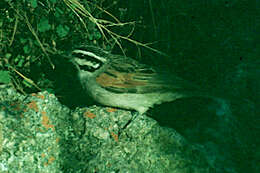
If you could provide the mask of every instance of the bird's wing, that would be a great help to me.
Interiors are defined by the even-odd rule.
[[[115,56],[106,70],[97,77],[97,82],[104,88],[110,91],[118,93],[147,93],[154,92],[179,91],[189,90],[192,91],[195,87],[183,79],[177,77],[172,74],[167,73],[156,70],[146,65],[140,63],[133,59],[129,58],[121,59],[125,57],[119,56]]]

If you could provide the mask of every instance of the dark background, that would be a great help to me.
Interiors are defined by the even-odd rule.
[[[136,31],[134,34],[135,39],[142,42],[155,42],[152,46],[166,53],[171,56],[170,58],[155,54],[150,51],[143,49],[141,59],[148,63],[161,64],[178,73],[183,77],[192,80],[210,88],[221,85],[220,84],[227,74],[238,64],[250,62],[257,60],[260,53],[259,45],[260,37],[259,31],[260,23],[260,12],[259,7],[260,5],[258,1],[238,0],[220,0],[216,1],[210,0],[195,1],[189,0],[173,0],[167,1],[163,0],[157,1],[148,0],[140,1],[126,1],[122,0],[118,2],[118,7],[127,10],[123,17],[124,21],[141,20],[142,24],[137,24]],[[128,51],[128,55],[132,57],[136,57],[137,53],[135,45],[129,43],[125,43]]]

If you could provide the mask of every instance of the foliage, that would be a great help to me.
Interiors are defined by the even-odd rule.
[[[0,83],[7,83],[5,84],[10,83],[10,77],[8,71],[0,71]]]
[[[130,35],[126,36],[122,36],[111,30],[112,27],[121,27],[125,25],[135,23],[122,23],[114,16],[103,9],[103,3],[107,0],[99,1],[90,1],[68,0],[59,1],[55,0],[25,0],[20,1],[6,0],[0,2],[0,16],[5,16],[0,18],[1,33],[0,54],[0,69],[11,71],[11,76],[12,81],[21,92],[28,91],[36,91],[42,88],[51,87],[51,82],[46,79],[42,72],[36,71],[32,69],[38,68],[43,69],[55,68],[54,60],[52,55],[69,49],[77,44],[86,44],[107,45],[106,48],[111,48],[114,44],[118,44],[121,48],[120,39],[128,39]],[[101,19],[104,15],[109,16],[110,20]],[[128,41],[134,41],[130,39]]]

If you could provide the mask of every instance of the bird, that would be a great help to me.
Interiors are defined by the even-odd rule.
[[[95,46],[86,45],[82,46],[79,46],[71,50],[68,55],[66,55],[75,67],[77,71],[77,75],[84,92],[85,92],[98,103],[103,105],[130,110],[134,110],[141,114],[145,113],[155,105],[166,102],[170,102],[187,97],[211,97],[197,86],[165,70],[145,64],[141,63],[133,58],[121,55],[113,54],[101,48]]]

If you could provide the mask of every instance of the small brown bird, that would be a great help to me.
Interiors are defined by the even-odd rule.
[[[91,96],[95,101],[104,105],[138,111],[141,114],[145,113],[149,108],[153,107],[153,105],[173,101],[179,98],[196,96],[209,97],[206,93],[199,90],[199,88],[180,78],[174,75],[154,68],[141,63],[131,58],[119,55],[114,55],[99,48],[91,46],[85,46],[73,50],[69,56],[72,62],[76,67],[78,71],[78,78],[87,94]]]

